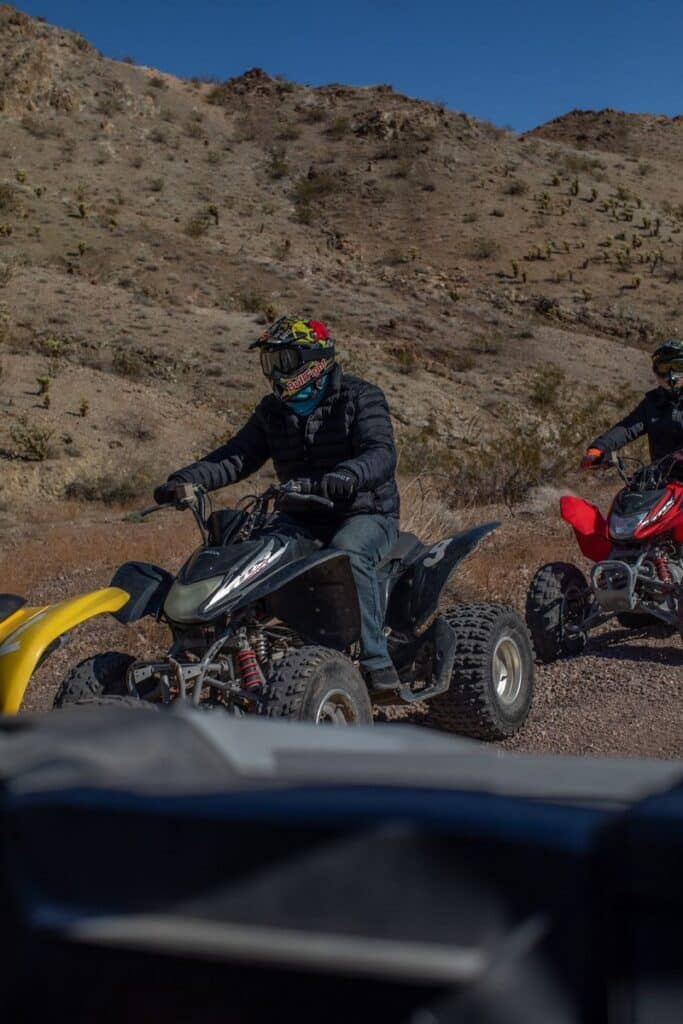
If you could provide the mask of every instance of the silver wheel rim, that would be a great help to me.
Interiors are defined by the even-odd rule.
[[[499,639],[494,650],[493,657],[493,679],[497,697],[502,704],[507,706],[513,704],[519,695],[522,687],[522,658],[517,642],[510,636],[504,636]]]
[[[356,724],[359,719],[358,713],[353,699],[347,691],[336,689],[328,692],[319,708],[314,722],[319,725],[345,725]]]

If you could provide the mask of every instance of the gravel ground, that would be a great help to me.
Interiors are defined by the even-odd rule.
[[[678,635],[664,636],[661,629],[632,631],[606,625],[592,637],[584,655],[549,665],[537,664],[535,697],[527,724],[515,737],[502,743],[503,748],[516,751],[586,755],[636,756],[673,759],[683,757],[683,646]],[[381,714],[382,719],[407,721],[431,727],[428,704],[412,708],[391,708]]]
[[[584,656],[537,667],[535,699],[527,725],[517,736],[501,745],[509,750],[566,753],[580,755],[612,755],[675,758],[683,756],[683,645],[678,635],[663,636],[661,631],[629,631],[607,625],[592,638]],[[75,633],[70,643],[54,654],[35,676],[25,698],[24,712],[49,710],[57,684],[68,668],[97,650],[115,649],[128,650],[143,657],[163,648],[166,635],[163,627],[147,623],[126,629],[107,617],[87,624]],[[390,720],[431,726],[428,705],[378,710],[378,720]],[[88,589],[101,583],[85,572],[76,589]]]

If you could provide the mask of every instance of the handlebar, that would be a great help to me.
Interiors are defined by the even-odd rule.
[[[304,478],[289,481],[283,484],[273,485],[260,495],[253,495],[246,499],[248,513],[247,524],[244,528],[245,536],[250,534],[257,523],[259,517],[266,514],[268,504],[272,502],[274,508],[298,506],[301,508],[312,505],[329,510],[334,509],[334,502],[320,493],[320,483]],[[139,512],[139,517],[144,518],[158,512],[170,509],[191,509],[205,544],[209,536],[209,525],[206,513],[208,497],[206,490],[198,484],[179,483],[176,487],[174,500],[165,504],[149,506]]]

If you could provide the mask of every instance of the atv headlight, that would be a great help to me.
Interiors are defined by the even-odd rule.
[[[611,515],[609,523],[609,531],[611,536],[616,539],[623,539],[630,538],[641,524],[646,517],[646,512],[640,512],[625,516]]]

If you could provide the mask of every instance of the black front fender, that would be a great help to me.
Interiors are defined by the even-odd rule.
[[[478,545],[482,538],[500,526],[500,522],[490,522],[469,529],[436,543],[411,565],[392,591],[386,615],[386,623],[394,630],[405,633],[416,633],[437,610],[444,586],[456,568]]]

